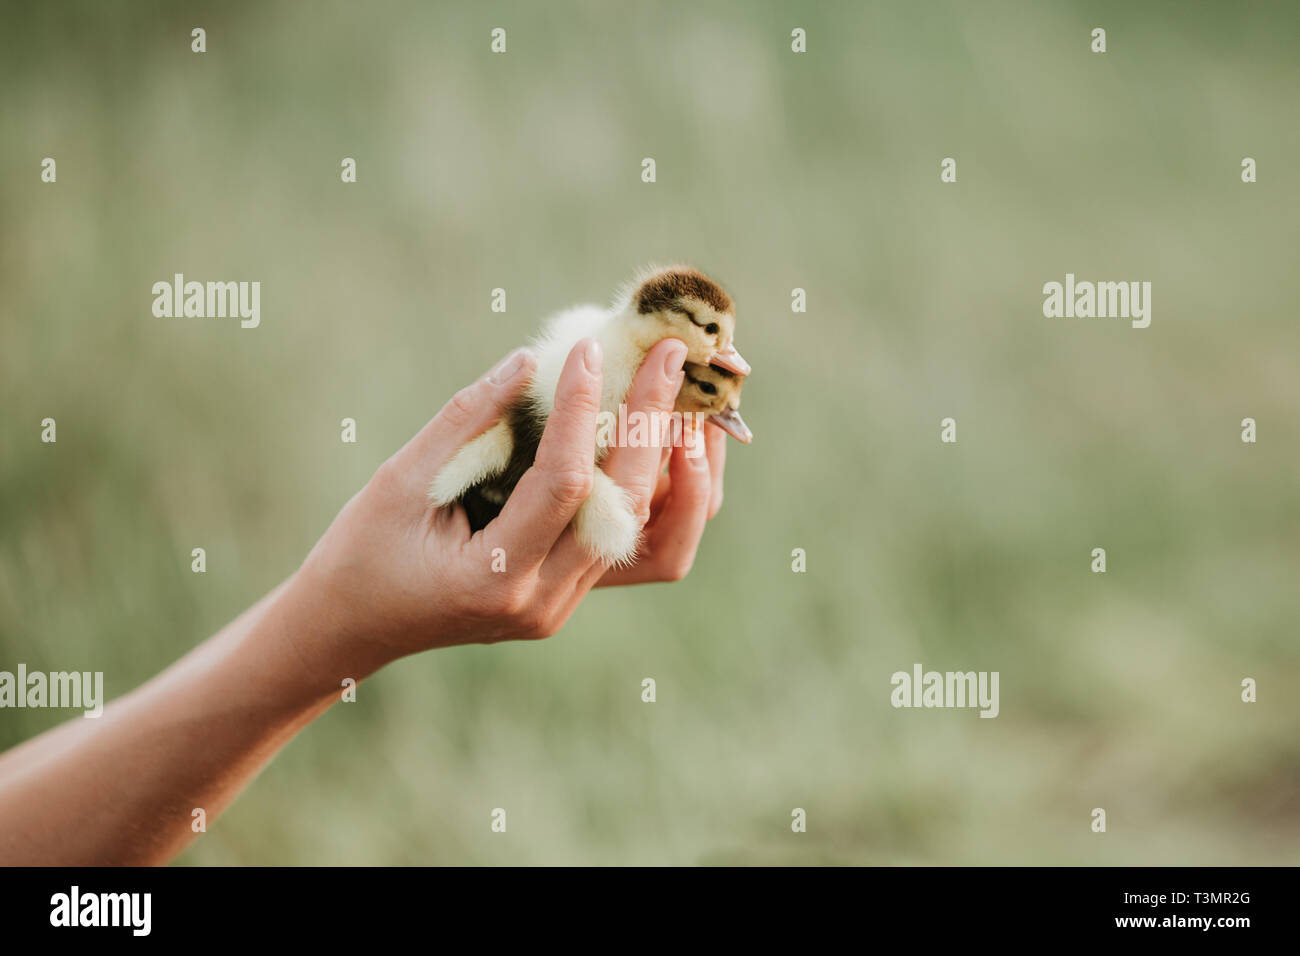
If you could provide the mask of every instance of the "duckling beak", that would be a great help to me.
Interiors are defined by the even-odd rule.
[[[750,366],[733,345],[729,345],[724,349],[716,352],[709,362],[737,375],[746,376],[750,374],[752,370]]]
[[[753,436],[752,432],[744,422],[737,410],[733,408],[728,408],[721,412],[712,414],[708,420],[719,426],[730,435],[743,443],[751,443]]]

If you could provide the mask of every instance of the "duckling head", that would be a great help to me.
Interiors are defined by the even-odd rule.
[[[749,443],[754,436],[739,414],[740,394],[745,378],[718,366],[688,362],[684,365],[684,379],[675,404],[677,412],[702,414],[741,442]]]
[[[735,310],[733,301],[721,287],[698,270],[683,265],[654,270],[639,277],[626,302],[625,313],[641,324],[640,335],[649,345],[668,337],[680,339],[688,346],[687,361],[702,365],[712,364],[740,376],[749,374],[751,368],[734,346]]]

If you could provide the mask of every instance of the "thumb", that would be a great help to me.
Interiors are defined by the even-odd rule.
[[[425,487],[459,448],[500,420],[509,406],[520,395],[535,369],[536,361],[530,350],[522,347],[509,354],[491,370],[472,384],[458,391],[443,407],[434,418],[393,457],[393,463]]]

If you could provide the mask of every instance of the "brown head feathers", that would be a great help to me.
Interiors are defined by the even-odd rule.
[[[734,303],[728,294],[712,280],[697,270],[687,267],[673,267],[653,273],[641,282],[634,294],[637,311],[642,314],[675,309],[681,299],[694,299],[705,303],[719,313],[734,314]]]

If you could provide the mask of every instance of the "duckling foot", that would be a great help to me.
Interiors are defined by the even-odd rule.
[[[640,535],[640,530],[632,503],[627,493],[612,479],[598,468],[595,471],[592,492],[579,508],[573,520],[573,527],[577,538],[594,557],[612,566],[629,566],[634,562]]]
[[[435,505],[442,507],[457,501],[472,487],[504,470],[510,460],[513,448],[513,439],[510,425],[504,421],[498,423],[460,448],[435,477],[429,490],[429,498]]]

